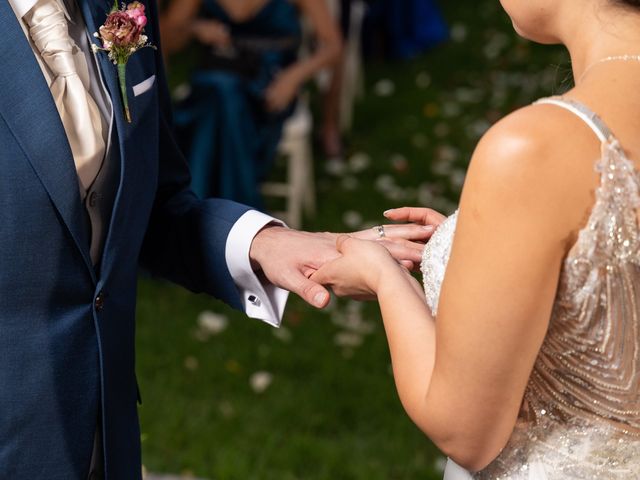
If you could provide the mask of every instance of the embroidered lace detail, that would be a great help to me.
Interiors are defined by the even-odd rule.
[[[446,219],[437,229],[434,233],[424,249],[421,270],[423,277],[423,282],[427,303],[434,316],[437,314],[437,308],[441,287],[451,251],[453,237],[456,229],[457,222],[458,210]]]

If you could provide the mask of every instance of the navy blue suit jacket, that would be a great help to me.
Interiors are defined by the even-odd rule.
[[[89,257],[90,238],[85,226],[73,158],[59,115],[37,61],[7,0],[0,0],[0,256],[0,479],[86,480],[97,423],[101,418],[106,476],[109,480],[140,479],[140,448],[134,354],[136,283],[138,263],[195,291],[205,291],[239,308],[241,300],[225,263],[225,242],[232,225],[249,208],[222,200],[199,201],[189,190],[190,175],[169,131],[169,101],[160,53],[147,47],[132,56],[127,67],[127,80],[133,123],[125,123],[115,68],[102,52],[98,54],[99,66],[113,102],[120,156],[120,182],[98,275]],[[105,20],[113,0],[79,0],[89,32],[95,32]],[[160,45],[155,1],[145,1],[150,20],[146,30],[152,44]],[[135,98],[131,87],[156,74],[154,88]]]

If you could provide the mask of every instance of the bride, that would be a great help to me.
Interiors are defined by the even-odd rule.
[[[339,295],[378,298],[391,353],[395,380],[401,401],[409,416],[450,459],[444,479],[640,479],[640,189],[640,0],[501,0],[519,35],[541,43],[563,43],[570,52],[576,86],[562,97],[545,98],[506,117],[486,133],[473,154],[458,212],[447,219],[428,209],[406,208],[386,212],[387,219],[439,225],[423,256],[424,289],[377,243],[341,235],[337,244],[343,256],[319,270],[313,278],[331,287]]]

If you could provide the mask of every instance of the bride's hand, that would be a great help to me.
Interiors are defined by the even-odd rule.
[[[425,243],[429,240],[435,229],[433,225],[403,224],[397,225],[384,225],[348,234],[357,240],[364,240],[375,241],[385,247],[396,261],[408,269],[413,270],[419,267],[421,261]]]
[[[327,263],[314,273],[310,279],[331,288],[335,294],[341,297],[345,296],[361,300],[372,299],[376,297],[380,279],[389,271],[407,271],[395,261],[387,249],[380,244],[380,242],[359,239],[348,235],[340,235],[337,240],[336,247],[341,256],[335,260]]]
[[[427,226],[438,227],[447,217],[434,210],[428,208],[418,207],[403,207],[385,211],[384,215],[387,219],[398,222],[407,222]]]
[[[390,220],[400,222],[409,222],[404,224],[392,225],[386,225],[349,234],[355,238],[365,240],[375,240],[381,243],[401,265],[413,271],[419,268],[425,243],[429,240],[435,230],[447,217],[432,209],[416,207],[404,207],[385,211],[384,216]]]

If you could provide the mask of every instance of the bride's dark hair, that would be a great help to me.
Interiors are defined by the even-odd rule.
[[[615,0],[616,2],[622,5],[633,7],[640,7],[640,0]]]

